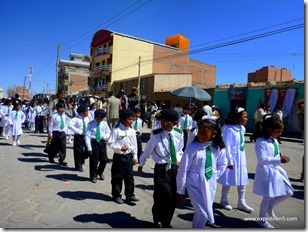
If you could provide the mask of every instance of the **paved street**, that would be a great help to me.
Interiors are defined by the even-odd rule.
[[[153,202],[153,162],[150,158],[144,168],[144,174],[139,175],[135,171],[135,192],[140,201],[133,206],[125,204],[119,205],[112,201],[111,192],[111,161],[107,164],[104,181],[99,180],[95,185],[89,181],[89,165],[87,159],[84,167],[85,172],[78,172],[74,170],[72,144],[67,145],[67,157],[68,167],[49,163],[47,156],[43,151],[45,147],[46,134],[34,134],[25,130],[20,140],[22,145],[15,147],[11,146],[11,140],[0,139],[0,184],[1,188],[0,195],[0,228],[7,228],[146,228],[153,228],[151,210]],[[302,157],[304,153],[304,145],[296,141],[292,142],[283,141],[280,147],[281,153],[290,157],[290,162],[282,166],[287,172],[295,191],[294,196],[274,208],[279,220],[270,222],[277,228],[286,229],[301,229],[305,228],[304,193],[304,184],[299,181]],[[260,228],[253,219],[257,217],[261,198],[252,193],[253,181],[256,162],[254,151],[254,144],[248,142],[250,137],[246,136],[246,151],[250,183],[247,188],[246,202],[256,210],[250,214],[237,210],[227,211],[219,206],[221,187],[218,183],[214,209],[215,219],[218,226],[226,228]],[[172,221],[173,228],[182,229],[192,228],[193,209],[187,199],[184,204],[179,204]],[[237,203],[237,189],[233,186],[230,192],[229,203],[235,207]],[[108,158],[112,159],[112,150],[108,148]],[[145,137],[149,134],[149,129],[144,129]],[[137,165],[133,169],[137,171]]]

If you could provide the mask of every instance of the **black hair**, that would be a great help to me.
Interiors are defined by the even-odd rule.
[[[106,114],[106,112],[102,109],[98,109],[94,111],[94,117],[97,118],[105,118]]]
[[[139,108],[135,108],[134,111],[134,113],[141,113],[141,109]]]
[[[213,131],[217,131],[217,135],[212,139],[213,143],[213,147],[217,148],[219,147],[220,149],[225,148],[225,144],[222,138],[221,128],[219,123],[218,122],[211,119],[204,119],[198,123],[198,125],[199,129],[201,125],[204,124],[206,125],[206,127]],[[196,135],[195,141],[196,140],[198,140]]]
[[[56,109],[63,108],[65,108],[65,104],[64,100],[62,100],[58,101],[58,103],[56,105]]]
[[[189,110],[189,109],[188,105],[186,105],[182,107],[183,111],[185,110]]]
[[[20,102],[16,102],[14,105],[13,110],[16,110],[16,108],[18,105],[21,106],[21,103]]]
[[[245,112],[247,111],[243,110],[239,112],[238,111],[240,107],[235,107],[233,110],[229,111],[228,115],[225,121],[225,124],[228,125],[234,125],[238,124],[238,119],[242,116],[244,112]]]
[[[204,115],[206,115],[205,111],[204,111],[200,109],[198,109],[193,118],[194,122],[195,121],[201,120]]]
[[[80,105],[77,109],[77,113],[79,114],[84,112],[89,110],[88,109],[85,105]]]
[[[283,122],[277,117],[270,115],[272,114],[268,114],[264,116],[263,115],[262,128],[260,132],[259,137],[263,136],[264,137],[267,139],[270,138],[271,134],[270,136],[269,129],[275,130],[273,129],[279,129],[283,128]]]
[[[94,103],[93,103],[90,105],[90,109],[93,109],[93,106],[98,104]]]
[[[120,110],[119,115],[120,120],[125,121],[129,118],[134,116],[134,112],[132,110],[128,109],[124,110]]]
[[[160,114],[161,116],[161,120],[166,120],[176,122],[174,121],[178,121],[179,117],[177,112],[175,110],[169,109],[163,109]]]
[[[109,97],[114,95],[114,92],[113,91],[109,91],[108,94]]]

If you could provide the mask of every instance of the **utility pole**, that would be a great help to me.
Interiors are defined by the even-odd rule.
[[[32,98],[32,94],[31,96],[32,92],[32,66],[30,66],[29,69],[29,98],[31,101]]]
[[[23,101],[25,98],[25,94],[26,80],[27,76],[25,76],[24,79],[23,92]]]
[[[60,53],[61,43],[59,43],[58,46],[57,53],[56,68],[56,92],[58,92],[58,66]]]
[[[139,56],[138,67],[138,83],[137,88],[139,96],[140,94],[140,68],[141,60],[141,56]]]

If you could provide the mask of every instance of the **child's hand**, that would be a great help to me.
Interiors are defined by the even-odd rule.
[[[140,166],[138,168],[138,172],[139,174],[143,172],[142,169],[144,168]]]
[[[88,151],[89,156],[93,155],[92,154],[92,150]]]
[[[133,165],[136,165],[137,161],[138,160],[134,159],[132,161]]]
[[[290,160],[290,158],[286,156],[281,156],[281,163],[288,163]]]
[[[185,195],[179,194],[177,194],[177,200],[181,203],[183,203],[185,200]]]
[[[140,135],[140,131],[136,131],[136,134],[139,135]]]
[[[121,151],[123,151],[124,152],[128,150],[128,147],[125,145],[123,145],[121,149]]]
[[[234,169],[234,165],[231,165],[227,166],[228,169],[233,170]]]

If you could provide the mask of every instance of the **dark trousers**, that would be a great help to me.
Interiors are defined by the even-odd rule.
[[[182,150],[184,151],[186,147],[188,136],[188,130],[183,130],[184,140],[184,145]]]
[[[106,143],[103,139],[99,142],[98,142],[94,139],[92,139],[91,142],[92,150],[92,154],[89,159],[90,167],[90,178],[96,178],[98,174],[99,175],[103,174],[104,171],[107,163],[107,154]]]
[[[154,200],[154,204],[152,208],[152,211],[154,223],[157,222],[161,222],[164,228],[168,228],[170,225],[176,206],[177,199],[176,194],[177,187],[176,184],[176,177],[178,169],[177,165],[172,164],[170,170],[166,171],[166,164],[156,164],[154,170],[154,195],[153,193]]]
[[[141,136],[140,135],[136,135],[137,141],[137,150],[138,162],[139,164],[139,160],[142,153],[142,143]]]
[[[50,146],[49,145],[47,149],[49,150],[48,155],[50,160],[53,160],[57,153],[59,153],[59,162],[61,162],[65,160],[66,156],[66,136],[65,132],[53,131],[53,138],[52,138]]]
[[[35,119],[35,132],[39,132],[42,133],[44,132],[43,129],[44,124],[43,119],[44,121],[44,116],[36,116]]]
[[[75,167],[77,170],[82,168],[82,164],[84,163],[86,154],[84,154],[88,152],[86,146],[85,142],[85,138],[84,135],[75,134],[74,137],[74,142],[73,146],[74,152],[74,161]]]
[[[113,157],[113,161],[111,169],[111,177],[112,191],[112,195],[114,198],[117,197],[121,197],[122,185],[123,179],[124,181],[125,189],[124,193],[126,197],[130,197],[134,195],[134,183],[133,170],[133,166],[132,159],[133,161],[133,156],[131,153],[124,155],[119,154],[115,153]]]

